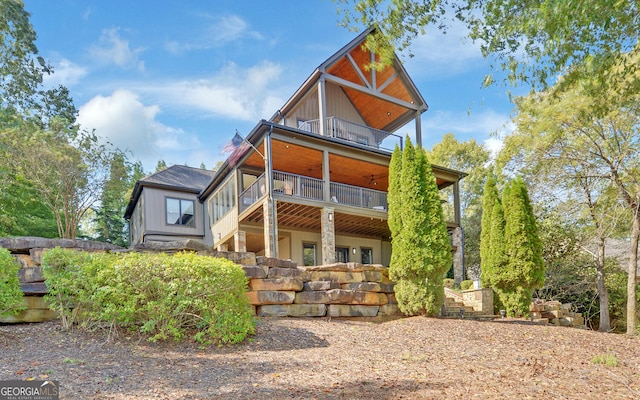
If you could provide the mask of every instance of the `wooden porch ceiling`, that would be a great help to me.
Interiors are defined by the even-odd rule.
[[[365,86],[381,93],[409,103],[414,103],[417,99],[413,98],[412,93],[393,66],[388,66],[382,70],[373,72],[375,76],[375,83],[372,79],[372,72],[365,67],[371,62],[371,54],[362,48],[362,44],[356,46],[346,55],[338,60],[327,69],[328,73],[357,85]],[[364,92],[347,87],[343,87],[344,92],[357,109],[368,126],[383,130],[398,118],[407,113],[408,109],[399,105],[379,98],[375,98]]]
[[[277,212],[278,226],[287,229],[320,232],[321,228],[321,208],[302,204],[277,201]],[[375,218],[353,215],[346,213],[336,211],[334,214],[334,225],[336,234],[342,234],[382,238],[389,239],[390,233],[386,218]],[[242,220],[242,222],[256,224],[263,224],[263,212],[260,206]]]
[[[388,192],[388,166],[360,160],[330,153],[329,157],[330,171],[330,180],[334,182]],[[299,145],[277,140],[272,140],[273,169],[279,171],[305,176],[322,179],[322,165],[323,155],[322,151]],[[264,161],[258,153],[254,151],[251,155],[243,164],[257,169],[264,170]],[[435,168],[437,185],[441,189],[448,186],[455,181],[455,177],[444,179]],[[263,145],[258,149],[264,154]]]
[[[387,191],[388,185],[388,166],[372,163],[329,153],[330,181],[377,190]],[[272,140],[273,169],[279,171],[305,176],[322,179],[322,171],[323,155],[322,151],[281,141]],[[254,152],[243,164],[259,169],[264,169],[264,162],[261,156]]]

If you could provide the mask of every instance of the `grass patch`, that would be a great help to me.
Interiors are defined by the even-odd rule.
[[[608,353],[607,354],[603,354],[594,356],[591,361],[594,364],[599,364],[608,366],[615,367],[619,364],[617,358],[614,354]]]

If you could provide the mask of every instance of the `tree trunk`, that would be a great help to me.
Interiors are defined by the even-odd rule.
[[[604,277],[605,255],[605,238],[601,236],[598,240],[598,251],[596,263],[596,283],[599,299],[599,310],[600,308],[599,326],[598,331],[603,332],[608,332],[611,330],[610,323],[608,292],[605,283]]]
[[[635,211],[629,251],[628,279],[627,286],[627,328],[626,333],[630,335],[634,334],[636,321],[636,279],[638,255],[638,245],[640,237],[640,214],[637,209]]]

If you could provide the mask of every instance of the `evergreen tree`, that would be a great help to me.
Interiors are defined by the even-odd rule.
[[[493,218],[493,213],[495,205],[499,202],[498,191],[494,174],[490,173],[487,178],[484,188],[482,203],[482,215],[481,224],[480,247],[481,271],[481,277],[484,287],[491,287],[491,277],[493,273],[492,267],[489,261],[491,249],[491,229]]]
[[[402,157],[403,153],[397,143],[390,161],[389,170],[389,176],[387,200],[388,204],[388,223],[392,237],[397,236],[402,226],[402,218],[401,214],[402,210],[401,203],[401,184],[400,180],[402,171]]]
[[[96,221],[98,234],[96,239],[125,247],[128,246],[128,230],[123,216],[129,199],[128,195],[135,182],[132,177],[133,171],[133,166],[128,162],[124,153],[120,152],[115,152],[111,161],[109,171],[109,176],[104,185],[101,195],[100,207],[96,211]]]
[[[496,242],[496,247],[491,249],[494,258],[499,253],[503,254],[504,265],[497,269],[493,282],[499,293],[500,299],[509,315],[519,316],[527,314],[532,295],[534,289],[542,287],[544,280],[544,263],[542,257],[542,246],[526,187],[522,179],[516,178],[508,183],[503,192],[502,202],[504,210],[504,244],[502,248]],[[496,267],[496,260],[492,258],[492,261]],[[493,228],[490,234],[494,234]]]
[[[421,148],[416,149],[407,136],[405,149],[402,154],[399,188],[395,188],[396,192],[390,196],[392,200],[389,205],[393,228],[396,232],[392,239],[393,248],[390,269],[390,278],[396,281],[395,291],[399,306],[402,312],[409,315],[424,314],[434,314],[438,312],[444,296],[442,281],[452,262],[451,247],[435,178],[425,153]],[[398,152],[394,152],[396,156],[393,169],[397,169]]]
[[[161,159],[161,160],[158,161],[156,166],[155,173],[160,172],[166,169],[167,169],[167,165],[165,161]]]

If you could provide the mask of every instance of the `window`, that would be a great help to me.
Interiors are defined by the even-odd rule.
[[[361,248],[361,263],[364,264],[371,264],[373,263],[372,256],[372,249],[370,248]]]
[[[316,260],[316,244],[314,243],[303,243],[303,256],[304,266],[313,266],[317,265]]]
[[[223,183],[211,196],[208,201],[209,217],[210,221],[208,222],[212,225],[223,217],[236,206],[236,184],[235,173]]]
[[[336,247],[335,251],[336,255],[336,262],[344,263],[349,262],[349,250],[351,250],[347,247]]]
[[[192,227],[195,226],[194,211],[194,200],[189,200],[170,198],[166,198],[166,223],[170,225],[180,225]]]

